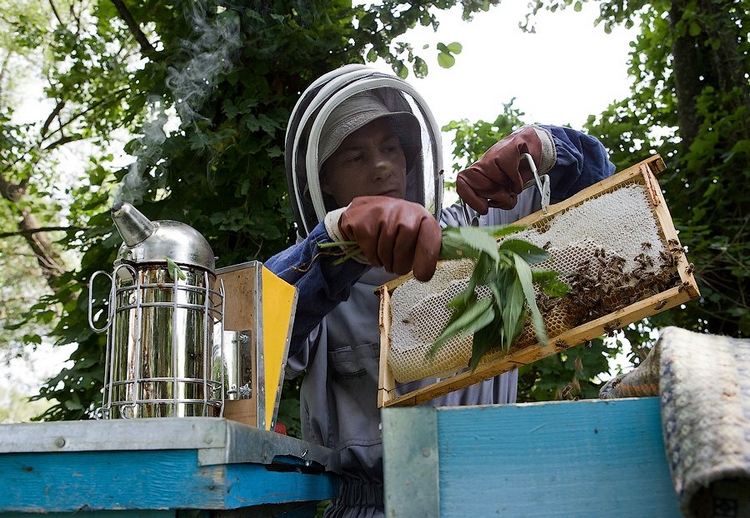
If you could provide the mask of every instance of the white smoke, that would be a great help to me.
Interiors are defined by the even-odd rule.
[[[184,62],[169,68],[165,82],[173,97],[176,115],[182,128],[192,125],[199,119],[205,119],[198,112],[214,90],[220,76],[229,72],[233,65],[233,57],[241,46],[239,18],[234,11],[224,11],[217,15],[207,16],[207,7],[210,2],[200,1],[183,2],[186,21],[192,28],[192,39],[182,42],[182,50],[186,58]],[[162,147],[167,137],[165,126],[170,120],[162,98],[155,96],[148,98],[146,115],[140,136],[135,142],[131,153],[135,158],[115,195],[114,205],[124,201],[138,206],[149,184],[147,173],[156,178],[162,177],[158,170],[165,168],[168,162],[162,157]]]
[[[197,118],[201,118],[197,112],[214,89],[218,77],[229,72],[233,65],[233,57],[241,45],[239,19],[235,12],[225,11],[208,22],[205,7],[201,2],[186,2],[186,16],[193,29],[193,34],[197,36],[194,40],[183,42],[183,49],[188,59],[181,68],[169,67],[166,82],[175,99],[175,105],[183,126],[191,123]]]
[[[119,186],[115,195],[114,206],[119,205],[122,201],[137,205],[142,201],[142,196],[149,184],[145,177],[146,171],[157,164],[162,155],[162,146],[167,137],[164,128],[168,121],[168,117],[163,108],[162,98],[156,96],[150,96],[147,102],[147,113],[141,130],[143,134],[134,141],[131,153],[136,159],[130,166],[128,172]]]

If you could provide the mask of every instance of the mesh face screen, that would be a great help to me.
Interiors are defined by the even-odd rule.
[[[542,219],[511,237],[525,240],[545,249],[551,255],[549,260],[533,267],[552,269],[560,273],[560,279],[571,288],[563,297],[551,298],[537,290],[536,301],[543,316],[547,334],[550,339],[577,326],[604,316],[679,284],[680,279],[670,245],[665,240],[652,209],[646,185],[634,182],[619,185],[608,191],[602,191],[563,211]],[[472,335],[455,337],[447,343],[432,357],[428,357],[428,351],[450,318],[452,310],[445,305],[466,287],[473,268],[471,260],[441,262],[433,279],[425,283],[410,279],[394,289],[391,298],[391,319],[389,363],[395,379],[404,382],[431,377],[444,377],[466,367],[471,357]],[[529,321],[510,351],[534,345],[538,340]],[[489,287],[477,287],[477,297],[489,296]],[[486,356],[483,361],[496,358],[503,353],[497,352]]]

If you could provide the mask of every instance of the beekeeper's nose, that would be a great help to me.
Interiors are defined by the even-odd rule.
[[[372,173],[373,179],[384,179],[390,177],[393,173],[393,168],[394,166],[392,157],[385,153],[378,153],[373,164],[373,171]]]

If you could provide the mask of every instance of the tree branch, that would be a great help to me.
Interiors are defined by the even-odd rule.
[[[17,212],[21,215],[18,224],[18,235],[22,236],[33,252],[38,264],[47,283],[54,292],[58,291],[57,281],[64,271],[62,259],[36,218],[30,209],[18,207],[19,203],[23,198],[25,191],[25,184],[14,184],[7,181],[0,172],[0,194],[9,201],[18,206]]]
[[[64,25],[64,23],[59,14],[52,0],[48,0],[48,2],[52,10],[55,17],[60,24],[60,25]]]
[[[42,148],[44,151],[48,151],[73,141],[79,140],[83,137],[77,136],[78,137],[70,136],[66,136],[64,135],[55,141]]]
[[[25,193],[26,181],[18,184],[11,183],[7,181],[2,171],[0,174],[0,195],[7,200],[14,203],[21,199],[21,198]]]
[[[49,115],[42,127],[40,131],[40,135],[43,140],[46,136],[47,132],[54,119],[58,116],[60,112],[65,105],[65,100],[60,100],[52,111]]]
[[[43,275],[51,289],[56,292],[60,289],[56,284],[57,279],[64,273],[61,257],[54,248],[48,237],[42,232],[32,232],[24,236],[27,243],[33,251]],[[23,209],[21,213],[22,218],[18,226],[20,232],[31,231],[41,227],[33,214],[27,209]]]
[[[137,41],[144,55],[152,55],[156,53],[155,49],[151,44],[145,34],[141,30],[139,25],[125,5],[121,0],[111,0],[111,1]]]
[[[90,227],[66,226],[50,226],[48,227],[29,228],[11,232],[4,232],[0,233],[0,239],[4,238],[21,236],[25,237],[40,232],[51,232],[56,231],[73,232],[89,230],[92,228]]]

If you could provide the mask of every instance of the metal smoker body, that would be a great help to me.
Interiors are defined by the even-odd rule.
[[[97,332],[107,331],[107,341],[102,412],[105,418],[220,416],[223,410],[226,371],[223,356],[224,287],[216,278],[213,252],[204,237],[193,228],[179,222],[166,220],[152,222],[130,204],[124,203],[113,208],[112,217],[123,240],[112,276],[99,271],[90,279],[89,312],[90,325]],[[97,328],[93,321],[92,298],[94,280],[99,275],[106,275],[110,281],[107,322],[103,328]]]

